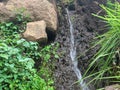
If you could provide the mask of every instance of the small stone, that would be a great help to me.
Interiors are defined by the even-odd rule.
[[[25,32],[23,33],[23,37],[29,41],[34,41],[43,42],[47,42],[47,38],[46,29],[46,24],[44,20],[40,20],[42,21],[31,22],[27,23],[27,27]]]

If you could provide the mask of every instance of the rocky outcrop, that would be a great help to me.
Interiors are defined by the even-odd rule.
[[[27,28],[25,32],[23,33],[23,37],[26,39],[30,41],[32,41],[45,42],[43,43],[47,42],[47,38],[46,29],[46,25],[45,21],[42,20],[42,21],[31,22],[27,23]]]
[[[6,21],[10,19],[12,17],[14,17],[14,13],[13,13],[9,10],[7,9],[3,3],[0,3],[0,22]]]
[[[50,2],[54,5],[56,12],[57,10],[57,5],[56,7],[57,3],[56,5],[56,0],[49,0],[49,2]]]
[[[8,20],[11,18],[14,18],[16,13],[22,8],[26,9],[25,10],[24,14],[27,15],[25,14],[30,14],[30,16],[32,20],[33,21],[37,21],[44,20],[46,22],[47,26],[48,29],[54,32],[56,31],[57,27],[57,13],[56,13],[54,5],[49,2],[50,1],[44,0],[8,0],[6,1],[0,2],[0,22]]]

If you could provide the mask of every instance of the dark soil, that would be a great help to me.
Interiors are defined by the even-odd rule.
[[[104,25],[106,24],[101,21],[101,20],[93,16],[92,13],[98,14],[100,15],[104,15],[104,13],[101,9],[99,5],[100,4],[105,4],[106,2],[106,0],[76,0],[76,1],[73,6],[73,10],[68,4],[68,7],[70,7],[72,11],[70,11],[71,13],[71,18],[73,22],[75,31],[74,30],[75,37],[75,41],[77,49],[77,54],[79,62],[79,64],[78,66],[81,71],[84,72],[88,66],[89,61],[90,59],[95,53],[98,48],[94,48],[93,50],[86,51],[91,47],[91,43],[96,34],[98,34],[103,33],[105,29]],[[55,78],[55,82],[56,90],[80,90],[80,86],[77,84],[72,84],[75,83],[77,80],[77,78],[74,72],[71,67],[72,67],[71,60],[69,55],[70,51],[70,39],[69,24],[66,16],[65,7],[63,3],[58,2],[59,7],[62,7],[61,12],[59,12],[59,28],[55,42],[59,42],[60,44],[59,53],[61,57],[60,58],[57,62],[56,65],[55,73],[54,74]],[[90,90],[94,90],[93,88]]]

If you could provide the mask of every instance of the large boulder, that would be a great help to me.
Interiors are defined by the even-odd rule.
[[[44,20],[46,22],[47,26],[48,29],[54,32],[56,31],[57,27],[57,14],[55,8],[53,4],[46,0],[9,0],[5,1],[3,0],[3,2],[0,2],[0,22],[8,20],[11,18],[14,18],[17,11],[23,8],[25,9],[24,14],[27,15],[25,14],[30,14],[30,16],[32,20],[33,21],[37,21]]]
[[[42,20],[42,21],[31,22],[27,23],[27,27],[25,32],[23,33],[23,37],[29,41],[37,41],[41,43],[42,41],[42,43],[46,43],[47,41],[46,27],[46,25],[45,21]]]
[[[7,9],[3,3],[0,3],[0,22],[6,21],[10,19],[11,17],[15,16],[14,13],[13,13],[9,10]]]

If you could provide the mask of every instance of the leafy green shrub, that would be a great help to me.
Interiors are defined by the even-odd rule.
[[[4,40],[0,40],[0,70],[1,68],[0,75],[0,85],[1,89],[20,90],[46,90],[48,88],[45,81],[41,78],[38,76],[36,70],[32,67],[34,67],[34,62],[32,58],[33,56],[35,57],[36,55],[33,55],[34,51],[38,48],[37,44],[32,42],[28,42],[23,39],[18,40],[18,41],[13,39],[13,41],[11,40],[10,39],[8,43],[8,39]],[[11,45],[12,42],[12,47]],[[38,51],[37,53],[39,54]]]
[[[85,77],[86,78],[93,77],[93,78],[89,83],[93,82],[98,84],[99,86],[98,80],[99,82],[104,79],[107,80],[108,80],[106,84],[110,84],[112,82],[116,83],[120,81],[120,61],[119,63],[120,57],[120,4],[118,2],[112,3],[109,2],[110,7],[107,7],[103,5],[100,6],[106,11],[106,14],[107,15],[103,16],[94,15],[104,20],[107,24],[109,28],[109,30],[105,33],[103,35],[99,35],[97,38],[97,42],[96,42],[95,46],[98,45],[100,45],[100,49],[98,51],[94,56],[92,59],[92,61],[89,66],[88,70],[86,71],[85,75],[90,75]],[[97,69],[97,73],[96,71]],[[89,74],[86,74],[87,73]]]
[[[57,43],[55,43],[47,46],[45,46],[42,50],[41,48],[40,55],[41,58],[42,62],[41,60],[42,63],[40,67],[40,69],[38,73],[41,77],[45,77],[44,78],[47,83],[48,88],[49,86],[49,90],[54,90],[54,88],[50,86],[53,86],[54,84],[53,77],[54,65],[55,67],[54,63],[57,61],[55,60],[59,58],[59,57],[57,53],[56,53],[59,46],[59,44]]]
[[[12,46],[8,46],[7,44],[3,43],[0,40],[0,70],[1,68],[0,75],[0,87],[2,90],[4,89],[17,90],[15,89],[20,90],[28,90],[30,88],[36,89],[34,88],[37,86],[34,86],[33,82],[36,82],[33,80],[37,77],[40,77],[36,74],[36,70],[34,68],[33,70],[34,63],[33,59],[21,54],[21,52],[20,48],[19,48]],[[42,83],[36,83],[40,85],[43,83],[46,83],[44,82],[40,82]],[[38,82],[42,81],[42,79],[38,78],[39,79]],[[27,86],[24,85],[28,84],[27,85]],[[30,85],[33,84],[32,86]],[[23,89],[24,88],[25,88],[27,89]]]
[[[54,57],[56,59],[60,58],[59,57],[57,53],[56,52],[59,46],[59,44],[57,43],[55,44],[53,44],[46,46],[42,49],[41,48],[40,55],[42,58],[41,59],[46,61],[47,62],[51,59],[49,58],[53,58]]]
[[[49,45],[44,48],[40,51],[39,44],[36,42],[29,42],[24,39],[21,38],[20,34],[21,30],[24,26],[22,22],[21,21],[21,25],[17,24],[19,23],[9,22],[5,23],[4,21],[4,23],[0,23],[0,67],[1,71],[0,72],[0,90],[49,90],[54,90],[53,84],[54,82],[51,76],[50,76],[46,78],[51,78],[49,81],[47,81],[40,77],[44,74],[45,76],[49,73],[44,73],[48,71],[42,71],[44,70],[50,70],[45,68],[45,69],[39,70],[44,72],[42,74],[42,72],[38,73],[34,67],[34,65],[35,61],[40,59],[40,57],[44,64],[44,62],[48,62],[50,58],[51,52],[54,55],[56,49],[55,49],[52,51],[54,52],[50,51],[52,47],[51,44],[49,47]],[[41,68],[43,68],[44,65],[42,65]],[[20,16],[19,18],[21,18]]]

